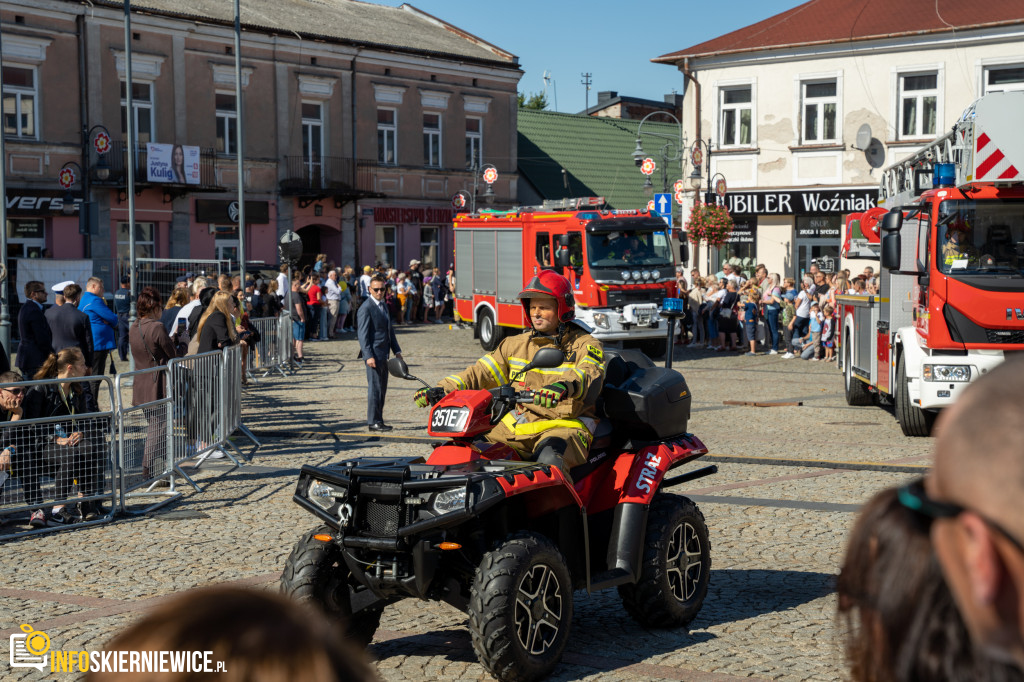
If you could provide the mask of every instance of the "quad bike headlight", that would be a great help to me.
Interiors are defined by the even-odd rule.
[[[462,487],[437,493],[434,497],[432,508],[435,513],[440,515],[464,509],[466,505],[467,491],[465,487]]]
[[[345,499],[347,492],[345,488],[337,487],[319,480],[315,479],[309,485],[307,496],[312,502],[326,511],[330,510],[334,506],[337,501]]]

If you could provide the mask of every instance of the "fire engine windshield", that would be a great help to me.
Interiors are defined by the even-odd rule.
[[[937,236],[938,240],[937,261],[941,272],[950,275],[988,275],[1024,277],[1024,201],[988,200],[982,202],[957,200],[941,202],[939,209]]]
[[[664,231],[619,231],[606,233],[587,233],[587,246],[590,265],[595,268],[613,268],[631,265],[663,266],[672,264],[672,256],[669,241]]]

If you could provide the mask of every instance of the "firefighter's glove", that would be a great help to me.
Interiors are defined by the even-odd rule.
[[[446,394],[443,388],[437,387],[432,388],[423,388],[418,390],[414,395],[415,404],[419,407],[425,407],[429,404],[435,404],[441,400]]]
[[[563,382],[555,382],[535,391],[534,394],[534,404],[547,408],[552,408],[569,395],[569,387]]]

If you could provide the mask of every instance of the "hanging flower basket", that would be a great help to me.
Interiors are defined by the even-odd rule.
[[[712,246],[718,246],[726,242],[730,238],[733,228],[734,222],[725,206],[700,204],[696,203],[693,208],[686,226],[689,241],[696,245],[703,241]]]

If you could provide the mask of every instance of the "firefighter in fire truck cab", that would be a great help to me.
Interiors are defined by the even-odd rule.
[[[564,353],[565,359],[560,367],[548,369],[536,368],[516,378],[513,384],[517,390],[533,390],[534,403],[521,404],[506,416],[484,437],[491,442],[508,444],[524,458],[557,466],[568,476],[570,468],[586,462],[595,426],[595,403],[603,384],[605,369],[602,345],[574,321],[575,307],[571,285],[565,277],[552,271],[544,270],[530,280],[519,296],[532,328],[530,332],[504,338],[494,351],[484,356],[463,372],[443,378],[438,387],[416,391],[414,398],[417,405],[423,407],[436,402],[447,393],[456,390],[493,388],[504,384],[531,361],[538,350],[553,345]]]

